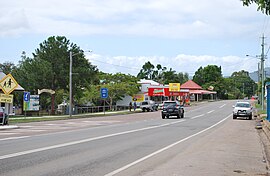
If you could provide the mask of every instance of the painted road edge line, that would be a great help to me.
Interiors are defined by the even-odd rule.
[[[232,116],[230,115],[215,124],[199,132],[185,138],[172,144],[165,147],[148,155],[133,162],[120,168],[109,173],[104,175],[105,176],[112,176],[121,172],[129,168],[130,167],[135,165],[145,160],[158,154],[175,146],[176,145],[185,141],[200,134],[205,132],[211,129],[228,119],[228,118]]]

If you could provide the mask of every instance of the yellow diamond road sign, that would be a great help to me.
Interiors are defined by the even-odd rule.
[[[18,84],[11,74],[9,74],[4,77],[3,78],[0,82],[0,87],[5,94],[8,95],[16,88],[18,87]]]

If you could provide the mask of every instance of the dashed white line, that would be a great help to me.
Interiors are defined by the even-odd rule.
[[[209,114],[215,111],[216,110],[212,110],[206,113],[208,113]]]
[[[0,141],[11,140],[19,139],[31,137],[29,136],[21,136],[19,137],[12,137],[0,139]]]
[[[172,122],[160,125],[148,127],[132,130],[116,133],[102,136],[91,138],[75,141],[61,144],[44,147],[30,150],[14,153],[0,156],[0,160],[10,158],[19,156],[33,153],[38,152],[64,147],[74,145],[83,143],[92,141],[106,138],[120,135],[132,133],[146,130],[158,128],[175,124],[180,123],[185,121],[187,120],[181,120],[173,122]]]
[[[209,130],[213,128],[221,123],[230,117],[232,116],[230,115],[228,116],[222,120],[211,126],[199,132],[189,136],[181,140],[176,142],[161,149],[146,156],[135,161],[120,168],[109,173],[103,176],[113,176],[133,166],[158,154],[175,146],[176,145],[181,143],[191,138],[196,136]]]
[[[190,119],[194,119],[204,116],[206,114],[200,114],[202,115],[195,116]]]
[[[223,105],[218,108],[222,108],[227,104],[223,104]]]

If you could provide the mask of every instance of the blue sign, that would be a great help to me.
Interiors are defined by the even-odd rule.
[[[30,92],[24,92],[23,99],[25,102],[29,102],[30,100]]]
[[[100,89],[101,97],[102,98],[107,98],[108,96],[108,89],[106,88],[102,88]]]

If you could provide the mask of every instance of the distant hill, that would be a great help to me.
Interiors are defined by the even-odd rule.
[[[254,80],[256,82],[258,82],[258,71],[254,71],[254,72],[249,73],[249,75],[253,81]],[[270,77],[270,67],[266,67],[265,70],[265,75],[266,77]]]

